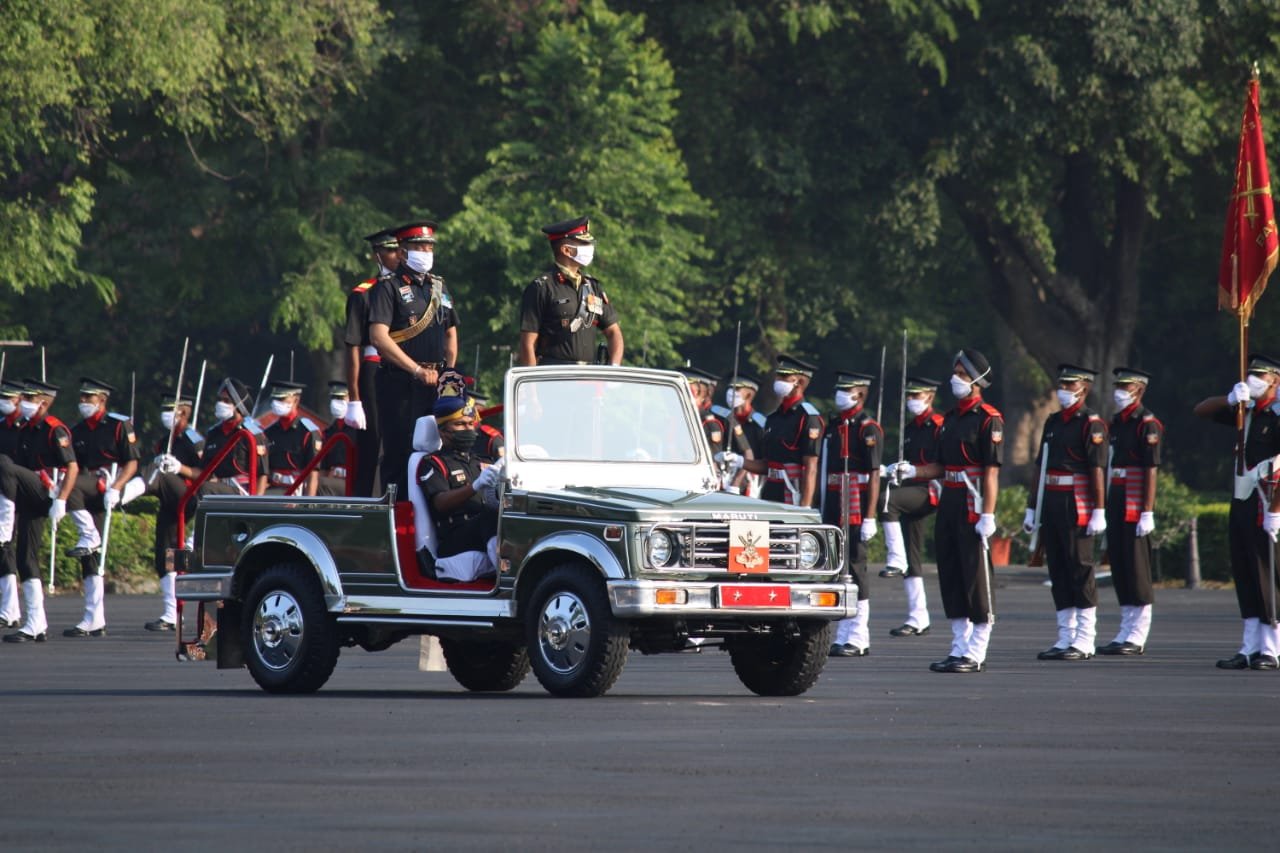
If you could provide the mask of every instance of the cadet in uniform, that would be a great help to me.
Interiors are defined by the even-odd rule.
[[[858,586],[858,607],[855,617],[839,621],[830,652],[832,656],[859,657],[869,655],[869,584],[867,580],[867,542],[875,536],[883,439],[882,428],[864,407],[873,377],[862,373],[842,370],[836,372],[835,391],[836,415],[825,430],[822,451],[824,489],[822,503],[823,523],[843,527],[842,506],[848,506],[848,568]]]
[[[1113,397],[1117,409],[1110,426],[1111,466],[1107,495],[1107,528],[1112,580],[1121,613],[1121,623],[1113,642],[1098,648],[1098,654],[1127,656],[1143,654],[1151,625],[1153,596],[1150,535],[1155,529],[1154,512],[1157,478],[1164,426],[1142,403],[1151,375],[1130,367],[1115,368]]]
[[[257,494],[283,494],[297,481],[302,471],[313,459],[323,443],[323,430],[313,421],[299,412],[301,393],[306,388],[303,384],[281,380],[272,381],[270,393],[271,399],[271,410],[277,419],[263,431],[263,439],[266,443],[267,471],[259,473]],[[319,472],[313,470],[307,477],[307,481],[293,492],[301,496],[313,496],[318,492]]]
[[[941,490],[941,482],[916,476],[892,483],[881,517],[887,551],[886,568],[880,575],[887,577],[903,576],[907,603],[907,615],[903,625],[890,630],[890,636],[901,637],[923,636],[928,633],[931,625],[923,577],[923,551],[926,520],[935,513]],[[943,416],[932,408],[939,380],[916,376],[905,380],[906,408],[910,418],[903,425],[903,459],[917,469],[938,463]]]
[[[22,422],[18,407],[23,387],[19,384],[3,380],[0,384],[0,457],[6,457],[11,465],[17,457]],[[20,627],[20,613],[18,597],[16,550],[10,542],[0,543],[0,628]],[[0,495],[0,530],[7,530],[11,538],[16,510],[12,501]]]
[[[679,370],[685,376],[697,407],[703,430],[713,454],[725,450],[725,425],[713,411],[712,403],[717,377],[710,372],[690,366]]]
[[[555,265],[528,285],[523,293],[517,363],[523,366],[538,364],[584,364],[596,361],[596,329],[603,333],[607,349],[607,364],[622,364],[624,339],[615,311],[598,280],[583,271],[594,259],[594,239],[586,217],[548,225],[542,229],[550,241]]]
[[[1004,421],[1000,411],[982,400],[981,390],[990,386],[991,367],[985,356],[977,350],[963,348],[955,357],[949,386],[958,403],[944,417],[939,436],[938,461],[918,466],[904,459],[893,471],[899,481],[944,479],[935,522],[935,544],[940,592],[953,637],[949,656],[930,665],[931,671],[951,673],[982,673],[994,620],[993,584],[986,542],[995,531],[995,510],[1002,457]]]
[[[1276,474],[1271,470],[1273,458],[1280,453],[1280,418],[1275,410],[1277,384],[1280,380],[1280,361],[1257,353],[1249,355],[1246,380],[1235,385],[1227,395],[1203,399],[1193,410],[1196,415],[1234,428],[1237,405],[1245,404],[1244,474],[1236,474],[1228,521],[1228,534],[1232,575],[1243,626],[1242,644],[1235,655],[1217,661],[1216,666],[1223,669],[1276,669],[1280,643],[1275,618],[1275,592],[1270,575],[1276,548],[1272,531],[1280,529],[1280,516],[1276,511]],[[1259,495],[1264,491],[1270,495],[1270,511]]]
[[[753,402],[758,389],[758,381],[748,374],[740,373],[735,377],[730,374],[724,377],[726,406],[714,405],[712,411],[721,421],[729,438],[729,449],[747,459],[762,458],[764,437],[765,417],[753,409]],[[761,477],[744,470],[737,473],[732,484],[742,494],[753,497],[760,497]]]
[[[761,493],[762,499],[812,508],[817,488],[819,453],[824,424],[819,412],[803,398],[816,367],[790,355],[779,354],[776,361],[774,391],[780,402],[776,410],[766,418],[761,458],[746,460],[739,454],[730,451],[723,454],[723,459],[733,467],[767,477]]]
[[[394,275],[378,280],[370,297],[369,338],[382,356],[376,384],[383,449],[380,477],[384,487],[395,484],[399,498],[407,497],[407,463],[411,448],[412,431],[418,417],[431,413],[441,372],[455,363],[458,351],[457,317],[443,279],[429,272],[433,267],[436,224],[425,221],[403,226],[394,233],[404,252],[404,261]]]
[[[47,633],[42,580],[43,575],[38,553],[44,534],[44,520],[47,516],[56,524],[70,511],[84,510],[81,497],[74,487],[78,470],[69,429],[48,411],[59,390],[57,386],[33,379],[24,379],[19,408],[25,424],[21,427],[17,459],[0,458],[0,494],[14,505],[13,517],[16,525],[17,571],[21,579],[24,619],[20,630],[4,636],[5,643],[44,642]],[[0,529],[0,543],[10,543],[15,537],[15,529]]]
[[[155,526],[154,549],[154,568],[159,578],[162,597],[162,616],[144,624],[144,628],[151,631],[174,631],[177,619],[175,588],[176,569],[167,558],[170,549],[183,547],[177,540],[178,507],[191,482],[178,473],[165,473],[161,468],[167,450],[182,471],[189,473],[200,469],[204,440],[199,432],[189,426],[194,406],[191,398],[181,397],[167,400],[160,414],[165,434],[154,443],[155,462],[147,476],[146,492],[157,496],[159,504]],[[126,504],[130,489],[126,487]]]
[[[347,347],[346,371],[349,396],[343,417],[347,425],[359,431],[357,445],[358,462],[354,496],[373,496],[380,451],[380,436],[376,390],[376,379],[381,357],[369,337],[370,292],[379,279],[392,276],[403,261],[403,255],[393,231],[385,230],[366,236],[379,267],[378,276],[359,282],[347,298],[344,343]]]
[[[1056,643],[1038,655],[1041,660],[1087,661],[1095,655],[1097,594],[1092,553],[1093,537],[1106,532],[1104,480],[1108,453],[1107,427],[1105,421],[1085,405],[1097,371],[1063,363],[1059,367],[1057,398],[1062,410],[1047,417],[1043,430],[1036,465],[1047,452],[1046,479],[1040,516],[1040,536],[1051,581],[1058,631]],[[1024,529],[1034,530],[1034,504],[1025,511]],[[1037,481],[1030,492],[1032,505],[1040,488]]]
[[[204,469],[212,465],[224,448],[243,432],[248,434],[217,464],[210,478],[203,483],[197,493],[197,498],[213,494],[255,495],[259,482],[270,474],[262,432],[249,416],[251,403],[246,384],[229,376],[220,385],[214,412],[218,423],[205,437],[205,445],[199,464],[194,466],[184,463],[173,454],[160,457],[157,464],[163,473],[173,474],[192,482],[203,474]],[[192,502],[187,508],[188,519],[195,506]],[[250,461],[255,458],[257,463],[251,467]]]
[[[431,515],[438,534],[438,557],[442,558],[469,551],[489,551],[489,541],[497,535],[498,509],[485,502],[482,493],[495,485],[503,467],[501,462],[487,466],[473,453],[478,437],[474,402],[464,395],[449,395],[438,398],[433,409],[442,444],[441,450],[420,460],[416,474],[431,509]],[[420,570],[428,577],[436,579],[435,559],[424,547],[418,553]]]
[[[334,444],[321,464],[322,474],[319,479],[318,495],[346,496],[346,481],[349,473],[355,476],[357,485],[359,481],[358,471],[366,464],[362,455],[360,441],[363,433],[345,421],[344,414],[349,404],[349,383],[331,380],[328,384],[329,392],[329,408],[332,421],[321,437],[325,443],[338,434],[344,434],[356,444],[355,470],[350,469],[347,444],[340,442]],[[354,496],[366,496],[357,491],[352,491]]]
[[[105,632],[101,546],[105,513],[119,505],[122,490],[137,470],[140,451],[131,421],[124,415],[108,412],[107,406],[110,396],[116,389],[107,383],[88,377],[81,377],[79,411],[83,419],[71,429],[73,447],[78,465],[78,474],[74,486],[85,509],[79,511],[88,517],[87,530],[81,528],[81,540],[67,553],[80,560],[84,590],[85,611],[79,623],[63,632],[66,637],[103,636]]]

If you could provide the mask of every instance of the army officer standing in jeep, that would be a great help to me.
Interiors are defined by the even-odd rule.
[[[590,363],[596,361],[596,328],[604,335],[607,351],[607,364],[621,365],[624,347],[623,335],[615,311],[598,280],[583,271],[592,261],[594,254],[594,238],[590,232],[586,217],[545,226],[542,230],[551,242],[555,266],[542,274],[526,287],[522,299],[520,336],[516,363],[522,366]]]

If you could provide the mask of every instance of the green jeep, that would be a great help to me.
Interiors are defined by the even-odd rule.
[[[647,654],[682,651],[693,641],[724,648],[743,685],[762,696],[800,695],[816,682],[825,663],[834,621],[854,615],[858,590],[844,573],[844,540],[839,528],[821,524],[817,512],[718,491],[719,477],[684,378],[675,372],[603,366],[513,368],[506,377],[504,419],[507,452],[504,478],[492,497],[501,511],[495,551],[471,555],[488,567],[479,580],[451,584],[422,575],[415,557],[414,506],[391,495],[382,498],[210,496],[200,502],[195,518],[196,546],[176,584],[183,601],[217,602],[216,658],[219,669],[246,665],[259,685],[273,692],[312,692],[327,682],[343,646],[379,651],[406,637],[427,634],[439,637],[448,669],[463,687],[476,691],[512,690],[531,669],[546,690],[559,696],[599,696],[619,677],[630,649]]]

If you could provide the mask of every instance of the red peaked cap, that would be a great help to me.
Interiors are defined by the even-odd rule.
[[[542,228],[543,233],[547,235],[549,240],[553,242],[571,238],[581,242],[593,242],[594,238],[589,231],[589,225],[587,216],[555,223]]]
[[[394,230],[394,235],[399,242],[427,242],[434,243],[437,224],[431,221],[420,221],[400,226]]]

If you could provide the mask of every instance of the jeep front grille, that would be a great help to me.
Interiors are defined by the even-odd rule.
[[[833,573],[842,568],[838,529],[829,526],[769,524],[769,565],[759,573],[808,575]],[[662,566],[653,566],[645,561],[650,570],[738,574],[748,574],[742,569],[729,567],[729,527],[726,523],[675,522],[657,524],[651,530],[665,531],[675,539],[676,547],[672,561]],[[821,543],[822,557],[817,566],[806,570],[799,565],[799,535],[806,531],[814,533]]]

